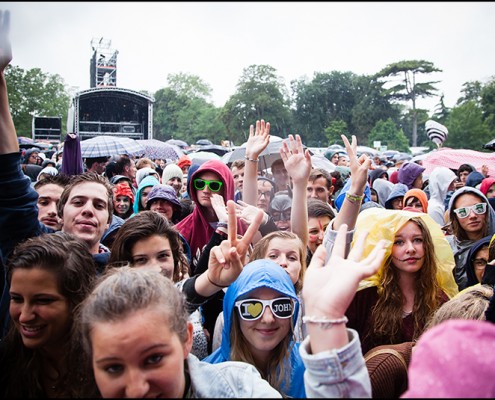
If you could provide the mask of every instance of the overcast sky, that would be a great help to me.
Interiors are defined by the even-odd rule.
[[[446,105],[452,107],[460,96],[463,83],[476,80],[484,83],[495,75],[495,2],[226,2],[1,2],[0,7],[11,11],[11,39],[13,50],[13,64],[25,69],[38,68],[47,73],[60,75],[73,91],[89,89],[90,75],[91,42],[94,37],[110,40],[112,49],[118,50],[117,86],[135,90],[146,90],[152,93],[167,85],[167,74],[183,72],[197,75],[212,88],[212,102],[221,107],[235,91],[243,69],[253,64],[271,65],[289,86],[291,80],[305,77],[312,78],[315,72],[350,71],[357,74],[374,74],[389,64],[404,60],[427,60],[443,71],[419,79],[441,81],[436,86],[445,96]],[[417,105],[432,111],[438,101],[434,100],[420,100]]]

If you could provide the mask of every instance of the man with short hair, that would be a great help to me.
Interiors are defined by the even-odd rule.
[[[307,198],[316,198],[321,200],[326,203],[331,204],[332,202],[332,196],[334,188],[332,184],[332,178],[330,174],[324,170],[319,168],[313,168],[310,174],[307,185]]]
[[[233,176],[235,187],[234,201],[242,200],[242,193],[243,189],[244,175],[245,161],[241,159],[237,160],[234,160],[230,168]]]
[[[270,179],[263,177],[257,177],[257,200],[256,207],[261,208],[264,212],[268,213],[270,203],[273,198],[274,194],[274,183]]]
[[[38,181],[34,184],[34,188],[39,195],[37,203],[38,207],[38,219],[40,222],[56,231],[60,231],[62,227],[62,220],[58,215],[57,209],[59,200],[63,191],[70,181],[70,176],[63,174],[59,174],[55,175],[48,175],[43,179]]]
[[[286,190],[289,188],[290,178],[286,168],[282,159],[281,158],[274,161],[271,166],[271,173],[273,177],[275,184],[275,192]]]
[[[86,158],[85,161],[86,169],[87,167],[86,172],[93,172],[98,174],[102,176],[105,171],[105,169],[109,159],[109,157],[95,157],[93,158]]]
[[[126,155],[121,155],[116,162],[115,169],[116,175],[122,175],[128,177],[132,181],[132,185],[137,189],[135,177],[136,179],[137,168],[134,161],[130,157]]]

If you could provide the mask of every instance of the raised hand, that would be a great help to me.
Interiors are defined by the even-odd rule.
[[[288,141],[284,140],[281,148],[280,149],[280,153],[286,169],[289,175],[294,183],[303,181],[305,186],[312,168],[311,157],[308,149],[304,150],[300,136],[301,135],[296,135],[294,140],[294,135],[289,135]]]
[[[227,209],[224,200],[223,196],[219,195],[220,194],[213,193],[211,196],[211,204],[214,211],[215,212],[219,222],[227,222],[228,220]]]
[[[239,275],[246,262],[246,257],[250,244],[262,221],[263,215],[262,209],[258,212],[242,238],[237,238],[237,220],[235,204],[232,200],[227,200],[228,224],[228,236],[227,240],[222,241],[220,245],[212,247],[210,253],[208,270],[204,273],[208,274],[209,281],[214,283],[217,287],[220,286],[226,287],[232,283]]]
[[[381,240],[373,250],[365,259],[361,260],[364,248],[365,241],[368,233],[361,234],[346,259],[345,256],[345,248],[347,225],[342,224],[339,229],[330,259],[325,266],[326,251],[322,244],[318,247],[305,274],[302,293],[305,306],[306,314],[320,317],[339,318],[344,315],[354,296],[361,280],[374,274],[384,262],[387,240]]]
[[[10,11],[6,10],[0,10],[0,72],[3,71],[12,59],[12,54],[11,45],[9,37],[10,27]]]
[[[260,153],[268,146],[269,142],[270,122],[265,123],[264,119],[256,121],[256,127],[250,124],[250,130],[248,139],[246,145],[246,157],[253,159],[257,159]]]
[[[370,169],[372,162],[370,158],[364,153],[358,158],[357,155],[357,140],[355,136],[356,135],[352,135],[352,143],[349,142],[346,136],[340,135],[345,145],[347,154],[348,154],[350,160],[351,180],[351,192],[354,194],[362,194],[364,191],[368,177],[368,170]]]
[[[268,220],[269,216],[262,210],[256,206],[251,205],[239,200],[235,205],[237,217],[244,221],[248,226],[252,224],[255,218],[259,212],[261,210],[263,214],[263,219],[261,220],[265,222]]]

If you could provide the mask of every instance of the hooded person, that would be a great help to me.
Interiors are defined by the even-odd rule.
[[[168,221],[174,224],[178,221],[181,214],[182,207],[173,187],[166,184],[158,184],[153,186],[147,197],[146,210],[150,210],[158,212],[166,217]]]
[[[455,190],[450,200],[447,212],[448,218],[452,225],[453,235],[448,235],[447,238],[454,254],[455,262],[454,276],[460,290],[463,290],[467,284],[466,263],[469,250],[476,241],[484,237],[495,233],[495,211],[490,205],[488,199],[480,190],[468,186],[464,186]]]
[[[206,175],[216,175],[222,184],[217,193],[222,195],[225,205],[228,200],[234,200],[234,182],[232,174],[229,168],[221,160],[208,160],[199,166],[192,174],[190,169],[188,177],[188,192],[195,205],[194,209],[191,214],[187,216],[176,225],[176,229],[181,233],[190,246],[192,258],[191,268],[194,272],[195,267],[204,248],[217,228],[218,218],[213,215],[214,211],[205,194],[200,199],[197,194],[200,192],[212,193],[211,188],[206,189],[206,185],[201,189],[196,189],[195,180]],[[237,233],[243,235],[246,230],[246,226],[242,221],[238,220],[237,225]],[[201,183],[206,182],[203,178]],[[193,168],[194,164],[190,167]]]
[[[398,170],[398,182],[406,185],[409,190],[415,187],[421,189],[423,184],[422,175],[426,168],[414,162],[405,162]]]
[[[466,270],[467,282],[466,287],[470,287],[481,283],[483,275],[484,270],[480,271],[482,273],[477,273],[476,262],[475,260],[483,258],[477,253],[481,250],[486,250],[486,255],[484,261],[490,261],[488,255],[488,249],[493,235],[489,235],[484,237],[473,244],[469,250],[466,261]],[[487,267],[483,264],[483,268]]]
[[[428,199],[426,193],[420,189],[415,188],[408,190],[404,196],[403,201],[403,209],[407,209],[410,211],[414,211],[413,208],[416,208],[416,211],[426,213],[428,209]],[[409,205],[412,203],[417,203],[414,205]],[[415,199],[418,201],[411,200],[409,199]]]
[[[466,186],[474,187],[475,188],[479,188],[478,184],[479,186],[485,177],[479,172],[475,170],[468,175],[468,176],[466,180]]]
[[[299,302],[294,286],[287,272],[272,260],[260,259],[248,263],[243,269],[239,276],[228,288],[223,301],[224,319],[221,346],[203,361],[215,364],[227,361],[244,361],[254,365],[263,377],[286,397],[301,398],[306,397],[303,378],[305,368],[299,353],[299,344],[293,341],[292,327],[296,325],[298,314],[300,309]],[[259,354],[255,357],[252,353],[257,351],[259,344],[255,336],[260,334],[254,329],[242,329],[243,325],[258,323],[262,325],[266,322],[265,318],[273,318],[271,326],[277,325],[277,331],[281,333],[288,326],[287,335],[281,335],[280,340],[275,344],[273,339],[262,346],[266,347],[270,342],[272,349],[264,349],[264,355],[267,359],[263,367],[256,365],[254,360],[259,359]],[[273,304],[269,307],[272,315],[268,316],[267,304],[263,304],[258,300],[259,294],[268,292],[272,299],[285,299],[277,305]],[[288,318],[291,318],[291,323],[285,324]],[[277,314],[283,310],[282,315]]]
[[[457,178],[456,174],[449,168],[440,166],[433,169],[428,179],[428,187],[430,196],[428,202],[428,207],[427,212],[440,226],[444,226],[446,222],[445,219],[445,213],[446,209],[444,201],[449,191],[453,190],[453,186]]]
[[[394,187],[393,183],[385,179],[376,179],[371,187],[376,191],[378,203],[383,207],[385,208],[385,203],[388,197],[392,191]]]
[[[385,209],[403,209],[403,200],[405,195],[409,189],[405,184],[396,183],[393,188],[385,202]],[[398,201],[400,198],[400,202]]]
[[[135,200],[133,206],[133,215],[134,215],[146,209],[145,204],[143,204],[143,198],[147,198],[151,189],[145,189],[147,188],[151,188],[156,185],[161,184],[154,174],[145,177],[141,180],[136,193]]]
[[[134,194],[130,187],[125,182],[120,182],[114,186],[113,200],[114,204],[114,214],[124,219],[124,220],[131,216],[133,212]],[[128,199],[122,199],[123,197]]]
[[[24,153],[23,157],[21,160],[21,164],[29,164],[40,165],[39,159],[40,149],[35,147],[34,147],[27,149]]]
[[[136,184],[138,188],[143,179],[151,175],[155,176],[158,181],[160,178],[160,176],[157,171],[153,168],[149,167],[145,167],[138,169],[136,173]]]
[[[495,197],[495,185],[494,187],[495,182],[495,178],[489,177],[483,179],[479,188],[482,193],[490,199],[491,198]]]
[[[388,181],[388,171],[380,167],[379,167],[372,170],[369,170],[368,175],[368,180],[370,184],[371,187],[374,188],[374,182],[378,179],[385,179]]]

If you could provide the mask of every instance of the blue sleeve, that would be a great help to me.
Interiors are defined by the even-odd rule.
[[[5,261],[16,245],[27,238],[39,235],[47,230],[45,226],[38,221],[38,209],[37,205],[38,195],[32,186],[29,177],[25,176],[21,168],[20,161],[20,153],[12,153],[0,155],[0,250]]]

